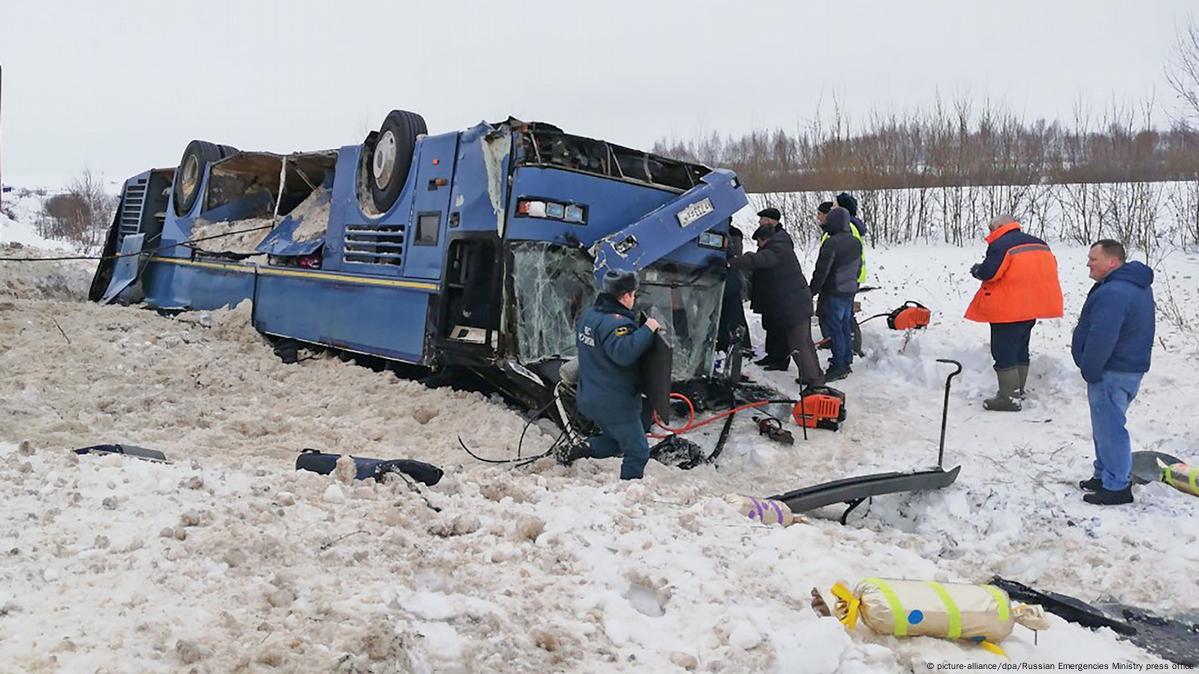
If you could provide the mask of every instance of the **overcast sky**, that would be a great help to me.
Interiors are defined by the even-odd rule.
[[[174,165],[189,139],[198,138],[249,149],[289,151],[355,144],[394,107],[421,113],[434,133],[508,117],[553,122],[565,130],[647,149],[656,139],[806,125],[822,101],[827,112],[835,95],[852,114],[875,109],[901,112],[959,95],[1000,103],[1028,119],[1070,119],[1076,101],[1100,110],[1114,99],[1133,103],[1156,96],[1162,124],[1176,105],[1163,76],[1177,27],[1186,21],[1194,0],[844,1],[840,3],[622,0],[508,2],[274,1],[139,2],[118,0],[67,2],[0,0],[0,65],[3,69],[0,149],[5,183],[62,182],[87,167],[117,181],[148,167]]]

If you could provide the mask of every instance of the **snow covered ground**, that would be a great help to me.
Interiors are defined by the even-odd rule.
[[[34,222],[40,213],[47,194],[46,190],[35,190],[20,188],[15,188],[3,194],[2,204],[3,209],[0,213],[0,244],[17,244],[51,249],[65,247],[63,243],[50,241],[38,235]]]
[[[617,460],[582,461],[566,469],[546,460],[515,470],[476,463],[458,448],[456,435],[488,457],[510,457],[525,419],[495,398],[417,385],[325,356],[284,366],[248,324],[248,308],[169,319],[135,307],[100,307],[83,301],[92,270],[84,263],[0,264],[0,498],[6,509],[0,536],[0,673],[17,672],[909,672],[948,662],[1002,662],[974,646],[923,638],[904,640],[846,629],[810,610],[809,590],[870,576],[974,582],[1000,575],[1088,600],[1110,599],[1173,615],[1199,607],[1199,501],[1159,484],[1137,488],[1131,506],[1104,509],[1084,504],[1074,482],[1088,476],[1091,446],[1085,389],[1067,353],[1070,331],[1088,286],[1082,248],[1057,245],[1068,317],[1041,323],[1034,332],[1030,398],[1022,414],[985,413],[980,400],[993,392],[986,328],[960,318],[977,284],[966,272],[983,250],[975,247],[915,246],[871,251],[872,282],[883,289],[863,295],[864,311],[877,314],[912,298],[935,309],[931,328],[911,335],[887,331],[882,319],[864,325],[866,356],[841,386],[849,398],[849,419],[841,433],[815,432],[792,448],[771,443],[740,415],[719,466],[683,471],[651,463],[643,482],[620,483]],[[1194,409],[1199,400],[1199,256],[1176,251],[1158,264],[1159,343],[1129,422],[1135,446],[1199,458]],[[957,358],[967,367],[952,391],[946,463],[964,466],[957,484],[941,492],[882,497],[842,527],[829,509],[785,529],[751,524],[718,498],[728,493],[766,495],[849,475],[933,464],[946,368],[934,359]],[[1092,633],[1055,618],[1037,642],[1021,627],[1002,645],[1014,663],[1161,662],[1104,630]],[[443,483],[418,493],[404,483],[353,483],[293,470],[295,455],[303,447],[433,462],[447,470]],[[165,451],[172,464],[71,454],[66,449],[104,442],[130,443]],[[524,451],[539,452],[553,440],[548,428],[532,427]],[[753,376],[794,392],[794,374],[751,371]]]

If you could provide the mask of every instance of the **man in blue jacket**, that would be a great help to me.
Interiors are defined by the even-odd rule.
[[[593,306],[584,313],[577,326],[576,342],[578,350],[579,383],[576,401],[578,411],[599,426],[602,434],[589,438],[586,455],[595,458],[623,456],[620,479],[640,479],[651,454],[641,419],[642,405],[638,361],[651,346],[660,323],[650,317],[640,326],[633,311],[638,280],[634,272],[610,270],[602,278],[601,291]]]
[[[1104,239],[1090,247],[1088,258],[1090,277],[1097,282],[1089,292],[1073,335],[1071,351],[1074,360],[1087,384],[1095,453],[1093,477],[1078,484],[1082,489],[1090,492],[1083,497],[1086,502],[1101,505],[1118,505],[1132,502],[1131,483],[1131,449],[1129,436],[1125,427],[1127,410],[1137,393],[1143,376],[1149,369],[1155,330],[1155,304],[1152,291],[1153,271],[1141,262],[1126,262],[1126,250],[1120,242]]]

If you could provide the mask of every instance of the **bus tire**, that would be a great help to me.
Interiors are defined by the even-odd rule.
[[[421,136],[427,134],[427,127],[424,119],[418,114],[401,110],[393,110],[385,119],[375,139],[374,146],[369,150],[370,161],[367,167],[370,192],[375,208],[381,213],[387,212],[396,202],[408,177],[413,160],[416,141]]]
[[[183,216],[191,211],[198,197],[205,173],[208,165],[223,158],[220,146],[205,141],[193,140],[186,147],[174,177],[172,188],[176,215]]]

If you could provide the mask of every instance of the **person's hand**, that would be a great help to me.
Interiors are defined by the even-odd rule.
[[[981,267],[981,263],[975,264],[970,268],[970,275],[977,277],[979,270]]]
[[[657,332],[661,327],[658,321],[651,317],[646,319],[645,326],[649,328],[653,332]]]

